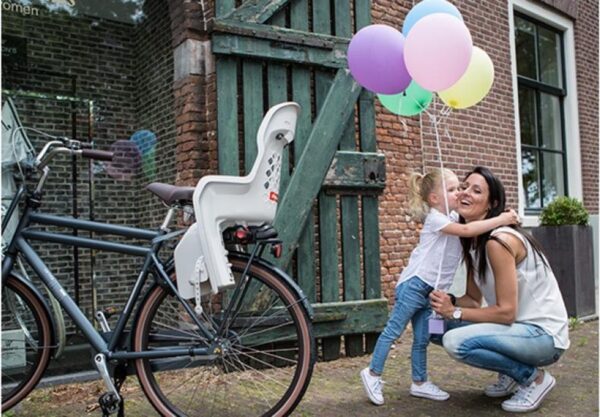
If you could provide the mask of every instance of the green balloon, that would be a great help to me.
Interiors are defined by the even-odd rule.
[[[426,90],[420,86],[413,80],[404,92],[392,95],[387,95],[379,94],[377,95],[382,105],[392,113],[403,116],[413,116],[419,114],[429,106],[432,100],[433,96],[432,92]]]

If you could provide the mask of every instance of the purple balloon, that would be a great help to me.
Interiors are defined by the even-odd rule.
[[[349,45],[347,55],[350,72],[356,81],[365,88],[376,93],[385,94],[396,94],[405,90],[411,82],[411,78],[407,70],[404,60],[404,37],[398,30],[385,25],[378,24],[365,27],[354,35]]]
[[[111,145],[110,150],[113,154],[112,161],[106,163],[106,170],[109,176],[116,180],[125,181],[131,180],[137,173],[141,165],[141,155],[137,146],[134,142],[127,140],[118,140]]]
[[[406,39],[405,56],[406,65],[411,77],[421,86],[430,91],[437,92],[447,89],[460,79],[466,70],[470,62],[473,46],[470,32],[463,22],[454,16],[446,13],[434,13],[420,19],[411,29]]]

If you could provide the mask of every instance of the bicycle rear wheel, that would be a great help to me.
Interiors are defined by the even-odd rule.
[[[2,411],[7,411],[23,399],[36,385],[42,376],[49,362],[51,351],[51,322],[41,301],[27,286],[13,276],[8,276],[2,290],[2,359],[1,363],[2,371]]]
[[[187,355],[183,357],[159,359],[137,359],[135,365],[140,383],[150,402],[162,416],[288,416],[301,399],[309,383],[315,358],[315,351],[311,324],[302,303],[288,285],[269,269],[257,264],[252,264],[249,273],[248,287],[240,304],[239,314],[225,326],[228,330],[220,342],[221,351],[210,357],[194,357]],[[149,294],[141,307],[134,334],[134,351],[165,349],[169,347],[207,347],[212,343],[199,333],[176,299],[164,288],[157,286]],[[226,293],[203,299],[201,320],[215,331],[221,322],[230,294]],[[239,280],[246,264],[242,258],[230,258],[234,275]]]

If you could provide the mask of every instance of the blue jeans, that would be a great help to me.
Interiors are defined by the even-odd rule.
[[[416,276],[403,282],[396,287],[396,301],[392,312],[384,330],[377,340],[370,366],[371,371],[379,375],[383,374],[384,365],[391,347],[395,340],[399,338],[404,331],[410,319],[413,329],[413,340],[411,360],[413,381],[420,382],[427,380],[427,363],[426,350],[429,342],[428,319],[431,314],[431,309],[428,296],[433,288]]]
[[[565,350],[555,348],[553,338],[537,325],[516,322],[511,325],[507,325],[491,323],[483,323],[455,322],[451,321],[446,324],[448,329],[442,339],[443,346],[450,356],[459,361],[475,367],[495,371],[509,376],[522,385],[527,386],[537,377],[537,367],[548,365],[557,361]],[[431,341],[439,344],[439,338],[432,337]]]

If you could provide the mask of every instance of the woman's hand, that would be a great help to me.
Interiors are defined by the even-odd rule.
[[[450,296],[446,293],[440,290],[433,290],[429,296],[432,308],[435,312],[447,319],[451,319],[455,308],[451,301]]]

